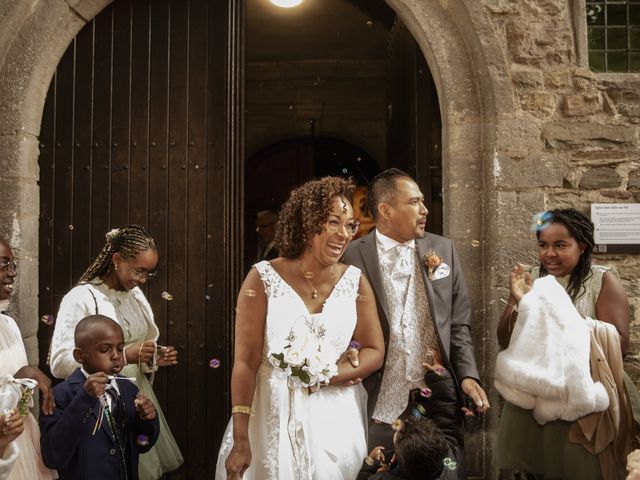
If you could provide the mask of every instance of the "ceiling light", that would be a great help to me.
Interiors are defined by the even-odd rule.
[[[272,1],[270,2],[279,7],[286,8],[290,8],[295,7],[301,4],[303,0],[270,0]]]

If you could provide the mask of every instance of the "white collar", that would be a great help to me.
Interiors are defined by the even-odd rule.
[[[0,300],[0,312],[4,312],[8,311],[10,303],[10,299]]]
[[[377,229],[375,231],[378,244],[384,252],[386,252],[394,248],[401,243],[383,234]],[[401,244],[411,248],[415,250],[415,238],[408,241]]]

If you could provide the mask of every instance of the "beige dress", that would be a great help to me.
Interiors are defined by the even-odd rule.
[[[40,435],[37,422],[30,412],[24,419],[24,432],[13,442],[17,448],[19,453],[16,461],[7,478],[9,480],[47,480],[57,478],[55,471],[50,470],[45,467],[40,454]],[[0,314],[0,376],[13,375],[21,368],[29,364],[20,331],[14,320],[4,314]]]

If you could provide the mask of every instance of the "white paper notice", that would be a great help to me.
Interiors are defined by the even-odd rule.
[[[591,204],[591,219],[595,227],[594,238],[596,245],[607,245],[622,244],[627,245],[640,244],[640,204],[635,203],[633,204]]]

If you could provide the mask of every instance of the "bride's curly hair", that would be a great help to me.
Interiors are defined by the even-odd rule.
[[[307,246],[308,240],[315,235],[321,233],[324,225],[327,221],[331,212],[333,202],[336,197],[343,197],[351,202],[353,191],[356,185],[349,179],[328,176],[317,180],[310,181],[293,190],[281,209],[276,226],[275,239],[275,244],[280,256],[287,258],[298,258]]]

